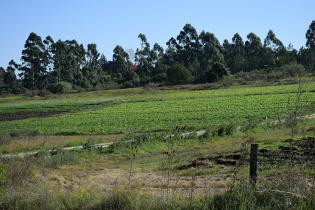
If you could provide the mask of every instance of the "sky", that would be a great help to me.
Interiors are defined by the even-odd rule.
[[[55,41],[59,39],[65,40],[70,39],[75,39],[86,46],[89,43],[96,43],[100,52],[104,54],[108,60],[112,60],[112,51],[117,44],[126,49],[132,48],[134,50],[140,46],[140,42],[137,37],[139,33],[144,33],[151,44],[157,42],[164,47],[166,42],[172,37],[176,37],[186,23],[190,23],[200,32],[204,30],[214,33],[221,43],[226,39],[230,40],[237,31],[245,40],[248,33],[253,32],[260,36],[263,41],[269,29],[273,30],[277,36],[286,46],[290,43],[297,49],[305,45],[305,33],[311,21],[315,19],[315,0],[309,0],[178,0],[57,0],[0,0],[0,66],[6,67],[11,58],[20,63],[21,51],[30,32],[34,32],[44,38],[48,35],[52,36]]]

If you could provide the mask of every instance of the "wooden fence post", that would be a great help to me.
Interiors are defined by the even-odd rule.
[[[251,144],[250,155],[250,182],[254,185],[256,184],[257,174],[257,168],[258,152],[258,144]]]

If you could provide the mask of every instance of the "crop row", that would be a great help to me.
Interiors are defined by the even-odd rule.
[[[273,119],[284,117],[294,105],[296,94],[289,93],[285,94],[249,95],[237,96],[211,97],[207,98],[203,97],[191,99],[181,100],[148,101],[123,103],[97,110],[43,118],[34,118],[0,123],[0,133],[7,133],[17,131],[27,131],[34,130],[46,134],[71,133],[89,134],[118,133],[130,130],[139,131],[146,131],[165,130],[173,128],[177,126],[187,126],[197,128],[216,126],[229,123],[239,124],[244,123],[249,119]],[[302,106],[309,106],[315,102],[315,93],[309,92],[302,95]]]
[[[35,112],[62,111],[63,112],[75,111],[84,108],[97,105],[105,105],[112,102],[118,103],[123,102],[155,101],[176,100],[198,99],[205,98],[209,98],[226,96],[245,95],[260,95],[265,94],[288,93],[294,93],[297,89],[297,85],[284,85],[280,86],[254,87],[247,87],[231,88],[212,90],[174,90],[142,89],[140,88],[121,90],[107,90],[61,95],[52,95],[45,98],[39,97],[8,97],[0,98],[0,113]],[[310,83],[306,85],[306,89],[310,91],[315,91],[315,83]]]

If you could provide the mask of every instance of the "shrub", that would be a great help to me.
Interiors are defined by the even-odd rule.
[[[279,67],[275,67],[267,69],[263,69],[255,70],[248,72],[240,72],[236,74],[236,79],[237,77],[241,84],[242,83],[246,83],[246,81],[255,81],[259,80],[266,81],[273,81],[281,79],[299,76],[302,76],[306,74],[305,68],[300,64],[288,64]]]
[[[184,66],[180,64],[176,64],[172,66],[167,70],[167,77],[168,81],[172,83],[173,84],[182,84],[188,81],[191,77],[191,72]]]
[[[70,83],[66,82],[60,82],[58,83],[54,83],[50,85],[49,84],[48,90],[51,92],[56,94],[61,93],[68,93],[72,92],[72,85]]]
[[[207,74],[209,75],[208,80],[209,82],[213,82],[217,81],[217,80],[222,78],[223,76],[227,74],[227,69],[224,64],[216,62],[217,63],[214,63],[212,67],[210,72]]]
[[[275,69],[275,71],[277,71],[281,72],[283,76],[293,77],[297,76],[301,76],[305,74],[306,72],[304,66],[300,64],[287,64],[289,65],[284,65],[280,67]]]

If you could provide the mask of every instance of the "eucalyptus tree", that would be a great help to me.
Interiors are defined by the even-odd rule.
[[[313,20],[309,26],[309,27],[306,33],[306,37],[307,41],[306,42],[306,46],[311,49],[315,49],[315,20]]]
[[[17,79],[16,74],[21,66],[14,61],[15,60],[10,60],[9,64],[8,65],[4,74],[3,81],[5,85],[11,89],[15,89],[17,86]]]
[[[6,73],[4,68],[0,66],[0,88],[4,86],[4,79],[5,73]]]
[[[131,63],[129,59],[129,55],[128,54],[121,46],[118,45],[114,48],[113,53],[113,57],[112,61],[110,65],[110,70],[112,77],[113,77],[117,80],[116,81],[120,83],[125,82],[132,79],[132,75],[130,71],[130,67]]]
[[[137,74],[140,78],[140,79],[143,84],[147,83],[150,79],[151,73],[153,71],[154,65],[154,54],[151,52],[150,45],[147,40],[146,36],[143,34],[141,32],[138,36],[141,42],[141,49],[137,49],[135,55],[135,61],[137,65]]]
[[[151,51],[151,57],[153,58],[154,62],[154,68],[152,72],[151,73],[151,80],[154,82],[162,83],[166,81],[167,75],[167,70],[169,66],[166,64],[165,59],[164,49],[157,43],[155,43],[152,50]]]
[[[237,33],[233,36],[231,45],[227,40],[223,42],[224,54],[225,61],[227,65],[232,73],[236,73],[245,70],[246,66],[246,62],[245,47],[244,42],[241,36]]]
[[[85,61],[85,49],[83,45],[78,43],[76,40],[67,40],[65,41],[59,40],[54,44],[54,48],[53,63],[54,71],[56,72],[57,82],[68,82],[74,85],[82,86],[86,85],[83,79],[82,69],[84,65]]]
[[[95,44],[88,44],[87,47],[85,63],[84,72],[83,70],[84,76],[89,82],[94,87],[101,82],[100,79],[101,81],[102,68],[99,62],[100,54],[97,49],[97,45]]]
[[[219,63],[224,64],[224,50],[220,43],[213,33],[202,31],[199,36],[200,44],[200,48],[198,57],[198,61],[200,65],[200,66],[196,75],[195,76],[198,82],[207,82],[211,80],[212,80],[209,76],[213,70],[213,66],[215,63]]]
[[[306,36],[306,47],[308,48],[301,48],[299,54],[299,61],[304,65],[307,70],[311,72],[315,72],[315,20],[313,20],[309,26],[305,36]]]
[[[198,56],[200,48],[199,37],[199,36],[196,29],[190,24],[186,24],[180,32],[176,39],[177,41],[177,45],[176,45],[179,62],[183,64],[187,67],[192,71],[195,71],[198,67],[199,69]]]
[[[288,51],[282,42],[276,37],[275,33],[271,30],[270,29],[264,41],[264,44],[265,52],[263,57],[266,65],[273,67],[274,66],[281,66],[290,63],[290,56]]]
[[[24,50],[22,51],[22,55],[21,59],[22,61],[22,65],[20,69],[21,73],[21,77],[23,82],[24,87],[31,89],[44,89],[47,85],[47,67],[49,63],[49,59],[42,40],[37,34],[32,32],[27,39],[24,46]]]
[[[247,65],[246,70],[248,71],[260,69],[265,67],[262,61],[263,50],[263,46],[261,42],[261,40],[257,35],[253,33],[249,33],[247,36],[247,40],[245,43],[245,52],[247,61]]]

